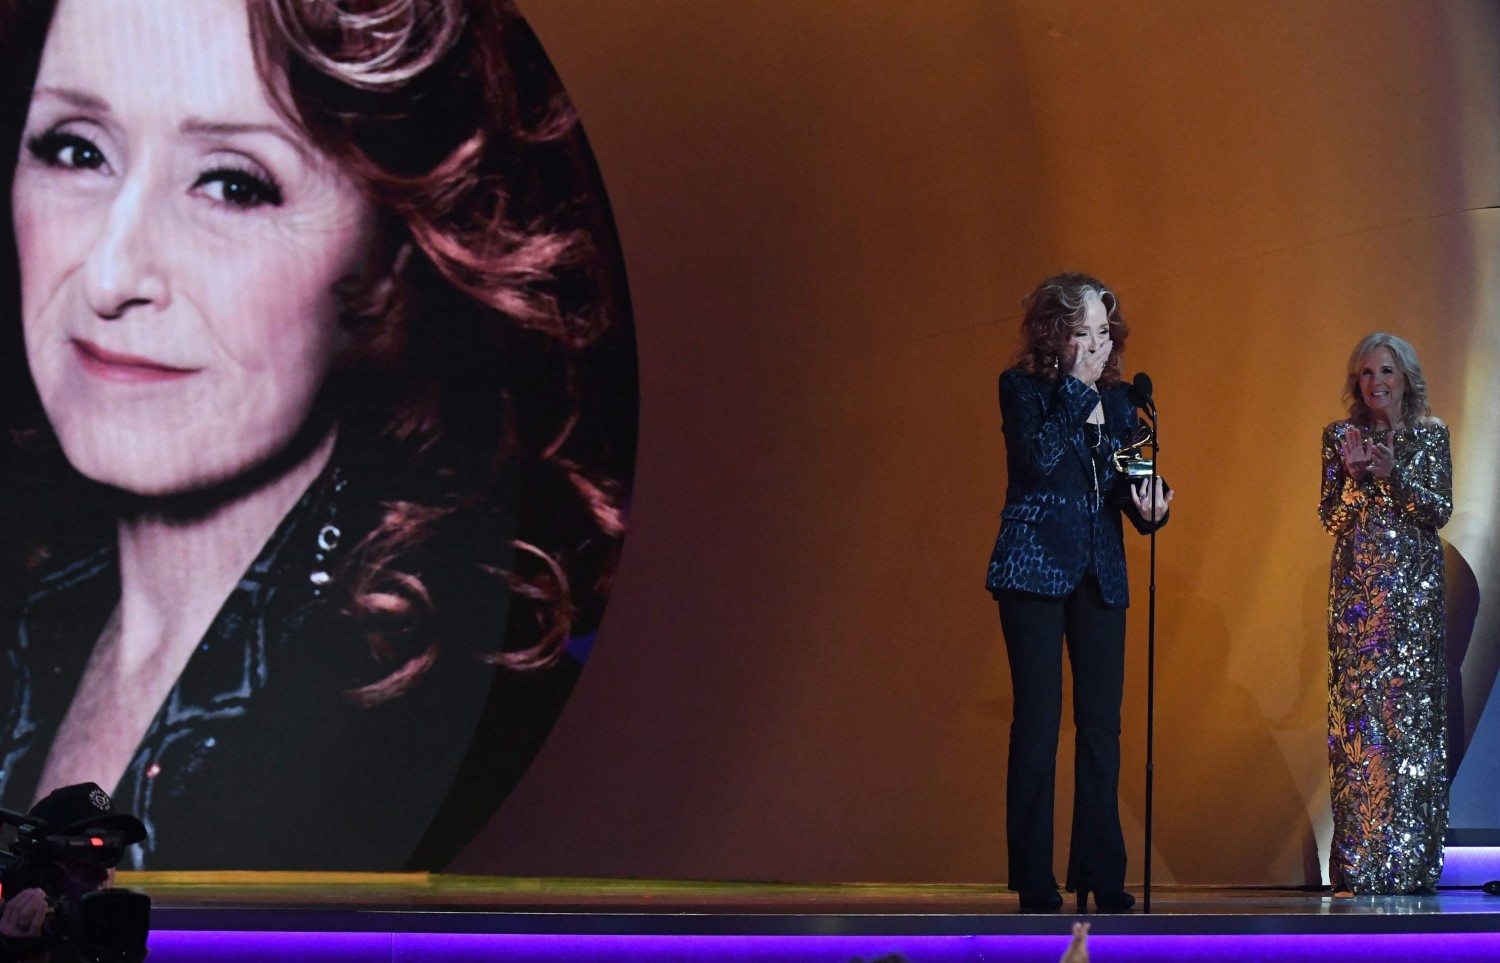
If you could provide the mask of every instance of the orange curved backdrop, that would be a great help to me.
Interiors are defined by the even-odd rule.
[[[1165,883],[1317,883],[1329,832],[1324,725],[1324,604],[1330,543],[1316,522],[1319,427],[1339,416],[1343,362],[1358,337],[1377,328],[1403,334],[1420,350],[1436,412],[1454,427],[1457,516],[1444,532],[1458,567],[1465,731],[1478,731],[1500,652],[1496,445],[1500,228],[1500,15],[1485,1],[1324,0],[1209,5],[1194,1],[992,0],[757,2],[529,0],[524,7],[582,113],[610,191],[630,270],[641,358],[642,426],[633,520],[620,580],[589,670],[528,778],[455,868],[523,874],[822,880],[1004,881],[1003,792],[1009,689],[995,608],[981,584],[1004,487],[994,380],[1013,352],[1021,295],[1055,269],[1084,268],[1114,285],[1133,328],[1125,369],[1151,372],[1162,412],[1162,468],[1180,494],[1160,543],[1154,878]],[[1129,540],[1133,580],[1122,793],[1133,879],[1140,878],[1145,716],[1145,540]],[[1061,828],[1071,807],[1071,728],[1064,725],[1057,804]]]

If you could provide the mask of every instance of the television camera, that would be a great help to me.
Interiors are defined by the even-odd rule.
[[[0,809],[0,839],[10,837],[0,856],[0,899],[11,900],[26,889],[37,888],[45,892],[49,911],[41,936],[33,938],[9,938],[4,945],[15,958],[25,960],[48,952],[51,963],[139,963],[147,957],[150,897],[134,891],[102,888],[110,869],[118,864],[127,848],[145,837],[144,827],[133,817],[108,811],[108,796],[89,783],[101,812],[79,821],[58,825],[34,815],[24,815]],[[32,811],[42,810],[45,800]]]

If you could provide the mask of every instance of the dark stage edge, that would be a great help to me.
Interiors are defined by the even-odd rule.
[[[120,883],[151,895],[153,931],[626,936],[1055,936],[1077,913],[1021,914],[1015,895],[995,886],[943,884],[852,884],[822,885],[432,876],[420,874],[353,876],[342,874],[121,874]],[[1500,900],[1477,889],[1444,889],[1434,896],[1336,898],[1327,892],[1264,888],[1204,888],[1154,887],[1151,913],[1089,914],[1093,935],[1144,936],[1458,934],[1500,933]]]

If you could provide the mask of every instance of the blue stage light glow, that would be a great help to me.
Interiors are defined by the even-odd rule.
[[[1447,845],[1444,852],[1445,864],[1439,886],[1479,886],[1488,880],[1500,879],[1500,846],[1463,846]]]

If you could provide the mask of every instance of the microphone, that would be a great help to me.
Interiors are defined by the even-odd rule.
[[[1135,375],[1131,383],[1127,388],[1127,395],[1133,404],[1149,413],[1154,411],[1154,404],[1152,396],[1153,389],[1151,377],[1143,371]]]

